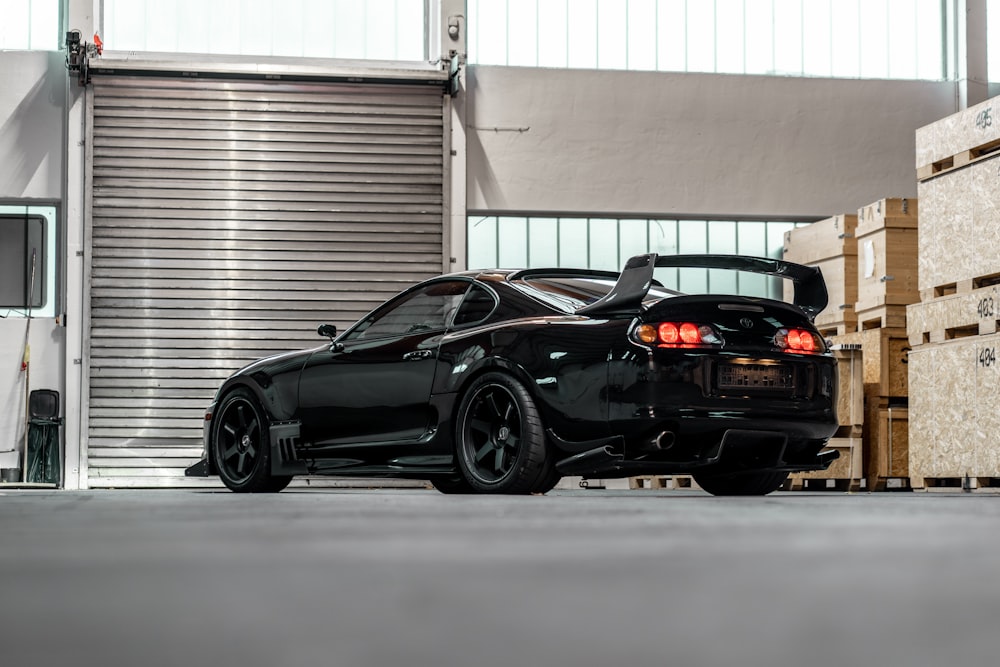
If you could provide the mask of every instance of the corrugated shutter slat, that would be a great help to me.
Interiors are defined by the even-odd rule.
[[[386,298],[413,283],[441,272],[444,154],[441,90],[426,86],[262,82],[102,76],[94,78],[91,315],[89,358],[89,485],[94,486],[203,486],[202,482],[181,477],[199,451],[203,413],[220,382],[233,371],[262,355],[320,344],[314,330],[321,321],[345,327]]]

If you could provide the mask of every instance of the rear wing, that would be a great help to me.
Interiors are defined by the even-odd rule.
[[[811,321],[828,305],[828,292],[821,271],[817,268],[774,259],[737,255],[680,255],[660,256],[654,253],[632,257],[628,260],[612,290],[605,296],[595,302],[577,310],[578,315],[621,315],[638,314],[648,291],[653,283],[653,272],[655,268],[697,268],[734,270],[766,275],[791,280],[794,286],[793,303],[807,314]]]

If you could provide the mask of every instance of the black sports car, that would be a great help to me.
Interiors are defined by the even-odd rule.
[[[297,474],[427,479],[443,493],[545,493],[564,475],[607,478],[652,474],[689,474],[711,494],[763,495],[779,488],[791,471],[826,469],[838,453],[821,450],[836,430],[836,362],[811,321],[827,304],[827,291],[820,270],[772,259],[724,255],[662,256],[651,254],[632,257],[621,273],[565,269],[487,270],[444,275],[418,284],[386,302],[340,335],[331,324],[317,330],[331,341],[313,349],[277,355],[253,363],[224,381],[204,419],[205,458],[188,470],[188,475],[218,474],[227,487],[237,492],[277,492]],[[782,277],[794,283],[794,304],[770,299],[723,295],[688,295],[664,288],[653,278],[656,267],[728,269]]]

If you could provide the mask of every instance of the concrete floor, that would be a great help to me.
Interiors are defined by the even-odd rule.
[[[293,490],[271,497],[200,491],[0,492],[0,664],[15,666],[68,665],[232,665],[459,666],[650,665],[704,666],[995,665],[1000,637],[1000,495],[905,493],[863,494],[779,493],[760,499],[724,499],[687,491],[558,491],[543,497],[460,497],[419,490]]]

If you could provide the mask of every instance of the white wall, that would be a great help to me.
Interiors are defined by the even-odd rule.
[[[568,70],[472,66],[468,78],[468,206],[471,211],[633,214],[727,217],[737,215],[804,219],[848,212],[887,196],[916,197],[914,130],[956,111],[955,82],[876,81],[694,74]]]
[[[64,136],[66,76],[63,54],[43,52],[9,52],[0,52],[0,201],[7,203],[39,203],[58,205],[62,199],[65,140]],[[25,374],[20,369],[22,359],[26,320],[18,317],[0,318],[0,467],[10,467],[11,456],[8,452],[23,447],[23,433]],[[35,319],[31,324],[30,342],[31,351],[30,388],[58,389],[64,401],[65,330],[52,317]]]
[[[0,196],[4,199],[40,199],[58,203],[61,196],[63,173],[65,97],[66,77],[63,54],[55,52],[21,51],[0,51]]]

